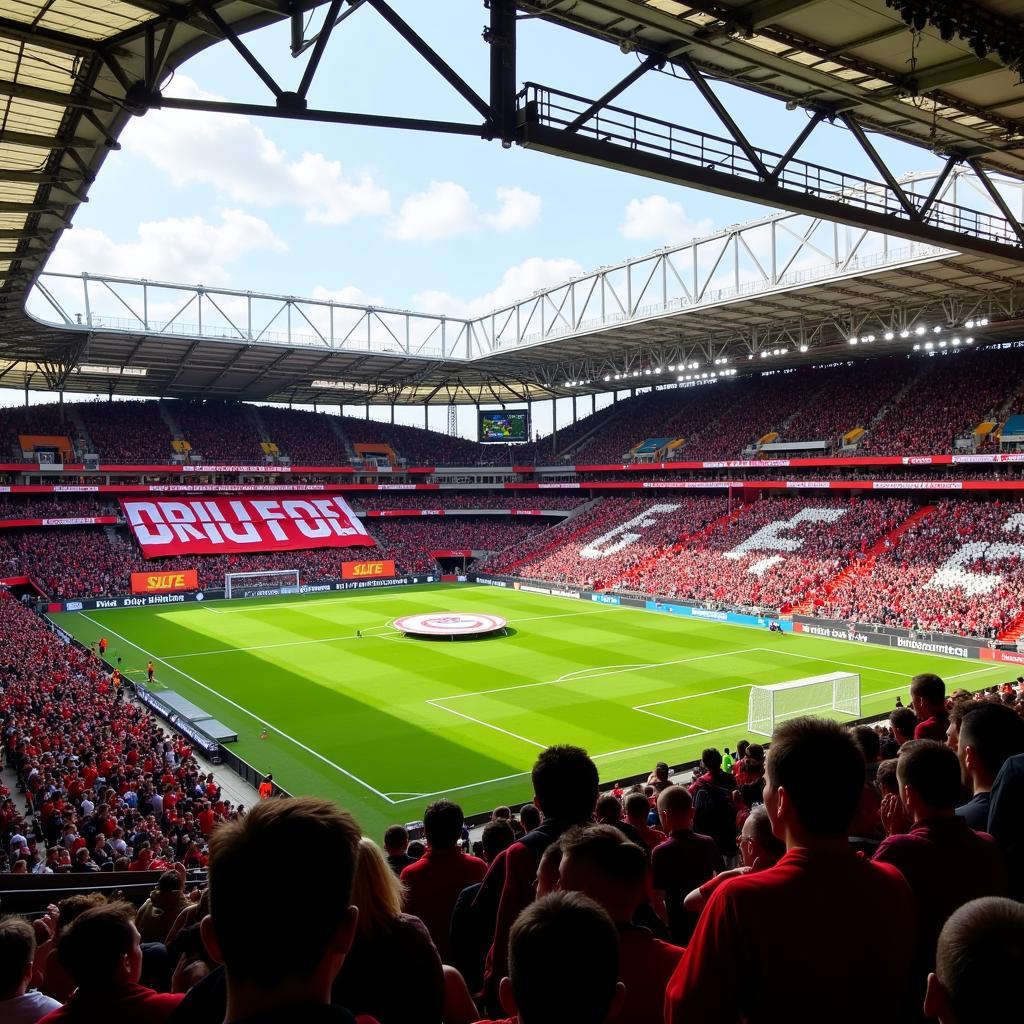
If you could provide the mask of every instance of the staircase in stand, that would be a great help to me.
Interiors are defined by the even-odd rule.
[[[525,563],[540,557],[584,534],[595,528],[598,524],[592,521],[585,526],[557,538],[542,548],[533,551],[496,571],[504,575],[509,574],[514,570]],[[570,516],[546,530],[540,536],[555,530],[579,515],[594,504],[600,499],[596,499],[582,508],[575,510]]]
[[[832,595],[846,580],[871,571],[878,556],[896,545],[901,537],[916,524],[931,514],[935,510],[935,505],[926,505],[917,510],[901,524],[881,537],[866,553],[864,559],[856,559],[827,581],[817,590],[791,609],[793,614],[813,615],[816,599]]]
[[[1022,612],[1010,625],[999,634],[997,638],[1000,642],[1015,643],[1024,639],[1024,612]]]

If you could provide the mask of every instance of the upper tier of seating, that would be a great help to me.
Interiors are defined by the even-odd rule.
[[[1024,407],[1024,348],[946,350],[931,357],[909,354],[782,371],[761,370],[707,384],[647,392],[608,406],[541,440],[517,446],[485,445],[432,430],[357,417],[216,402],[92,402],[0,410],[0,441],[10,457],[20,456],[19,436],[31,432],[71,437],[81,455],[91,450],[105,463],[167,463],[173,459],[172,443],[187,442],[193,456],[205,463],[251,465],[281,456],[296,465],[339,465],[357,461],[359,445],[383,445],[388,450],[370,454],[407,465],[607,464],[629,461],[631,449],[651,437],[682,439],[671,458],[685,461],[735,459],[753,454],[780,455],[779,450],[760,452],[759,442],[770,435],[774,442],[824,442],[814,453],[838,449],[840,439],[853,430],[863,431],[856,449],[859,453],[894,455],[932,454],[952,451],[957,438],[968,438],[982,421],[1001,423]]]

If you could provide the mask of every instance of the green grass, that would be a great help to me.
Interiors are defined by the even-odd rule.
[[[295,793],[328,796],[350,808],[373,835],[391,822],[417,820],[428,800],[448,794],[470,813],[530,798],[529,770],[540,748],[555,743],[578,743],[595,756],[605,782],[647,770],[659,759],[677,763],[698,756],[703,746],[730,745],[744,736],[749,686],[844,670],[861,673],[864,715],[889,709],[914,673],[933,670],[956,684],[977,688],[1001,679],[1006,670],[879,647],[680,619],[672,616],[473,585],[436,585],[381,591],[58,614],[53,619],[85,642],[108,636],[108,658],[122,656],[124,669],[141,681],[148,656],[156,662],[158,685],[181,693],[239,732],[236,753]],[[453,642],[404,639],[388,627],[397,616],[438,610],[483,611],[506,616],[515,633],[507,637]],[[258,738],[266,723],[269,739]]]

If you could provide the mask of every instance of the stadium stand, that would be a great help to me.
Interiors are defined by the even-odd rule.
[[[327,414],[285,409],[267,406],[258,409],[258,416],[265,426],[269,441],[278,445],[294,465],[346,465],[350,459],[342,437],[334,428],[337,418]]]
[[[158,403],[147,401],[104,402],[96,401],[77,404],[74,411],[87,431],[93,453],[98,455],[103,462],[128,464],[167,463],[171,461],[172,451],[170,430],[160,414]]]
[[[232,403],[207,401],[191,403],[172,403],[171,415],[182,428],[185,440],[190,444],[192,451],[202,463],[243,464],[262,464],[266,459],[260,445],[260,438],[250,415],[250,407]]]

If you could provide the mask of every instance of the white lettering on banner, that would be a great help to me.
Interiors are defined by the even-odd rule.
[[[831,485],[830,481],[790,480],[786,480],[786,488],[809,488],[828,489]]]
[[[734,485],[727,481],[701,481],[647,481],[642,483],[643,488],[653,489],[692,488],[709,489],[713,488],[724,489],[729,488]]]
[[[947,643],[923,641],[907,637],[897,636],[896,641],[896,646],[922,652],[941,654],[964,658],[969,658],[972,652],[967,647],[951,645]]]
[[[922,481],[874,480],[871,486],[871,490],[899,490],[906,489],[929,490],[937,489],[946,490],[962,490],[963,486],[962,481]]]
[[[378,489],[383,491],[412,490],[416,490],[417,486],[416,484],[378,484]]]
[[[1017,453],[1001,453],[985,454],[963,455],[952,455],[952,461],[954,464],[959,463],[982,463],[1015,462],[1024,461],[1024,452]]]
[[[61,526],[84,525],[95,524],[97,521],[96,517],[74,517],[70,518],[44,518],[39,521],[44,526]]]
[[[635,527],[649,527],[657,523],[657,516],[672,512],[679,508],[679,503],[673,504],[657,504],[630,520],[621,524],[597,538],[580,550],[580,557],[590,560],[596,560],[618,552],[629,546],[642,537],[642,533],[630,532]],[[618,538],[605,549],[600,546]]]
[[[847,513],[847,509],[827,509],[805,508],[788,520],[773,522],[761,528],[732,550],[724,553],[723,557],[732,560],[738,560],[755,551],[783,551],[790,552],[800,549],[804,544],[804,538],[781,536],[785,532],[792,530],[805,523],[835,522]],[[765,572],[766,567],[760,571]]]
[[[541,489],[578,489],[581,485],[578,483],[539,483],[538,486]]]
[[[263,473],[292,473],[292,467],[277,465],[270,466],[266,464],[260,465],[191,465],[181,466],[182,472],[187,473],[238,473],[242,472]]]
[[[933,458],[929,456],[913,456],[911,457],[903,457],[902,462],[905,465],[933,465]]]
[[[1024,559],[1024,544],[1000,542],[968,542],[946,560],[924,586],[928,589],[960,589],[970,596],[989,593],[1004,582],[1004,576],[998,573],[983,573],[970,570],[966,566],[979,561],[991,563],[1017,558]],[[1024,532],[1024,514],[1018,513],[1011,516],[1003,526],[1005,533]]]

